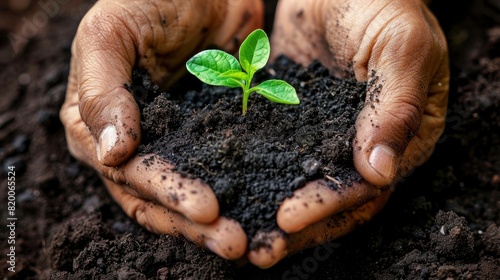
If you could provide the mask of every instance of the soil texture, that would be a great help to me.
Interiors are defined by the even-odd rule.
[[[0,100],[0,205],[7,201],[7,167],[16,166],[16,273],[7,272],[8,235],[6,206],[2,206],[0,238],[0,278],[15,279],[500,279],[500,136],[500,6],[496,0],[435,0],[431,6],[441,23],[449,41],[452,76],[446,129],[431,158],[399,184],[385,209],[374,219],[349,235],[324,245],[294,254],[270,269],[262,270],[250,265],[238,266],[182,239],[151,234],[128,218],[110,197],[96,173],[70,156],[58,112],[64,99],[68,73],[71,43],[78,23],[93,2],[85,0],[71,0],[49,15],[45,24],[36,24],[27,34],[28,24],[39,21],[42,1],[4,1],[0,3],[0,87],[3,91]],[[239,92],[225,99],[206,100],[207,96],[196,94],[186,96],[215,107],[228,108],[217,115],[210,115],[203,127],[209,127],[220,120],[240,112]],[[273,104],[255,94],[250,97],[251,109],[258,106],[276,114],[299,108]],[[178,114],[183,114],[182,105],[176,105],[174,95],[170,93],[157,98],[178,107]],[[233,151],[238,141],[226,143],[219,139],[220,148],[225,144],[227,151]],[[20,34],[25,39],[13,43],[9,34]],[[307,83],[312,75],[305,68],[303,82]],[[286,194],[287,190],[277,189],[274,199]],[[149,139],[165,132],[149,130]],[[260,109],[248,113],[265,119]],[[266,149],[266,145],[257,145],[255,149]],[[174,116],[166,115],[162,118],[175,120]],[[194,173],[189,166],[180,169]],[[283,126],[288,122],[274,119]],[[297,159],[298,166],[307,159]],[[233,140],[237,129],[232,128]],[[321,67],[311,66],[314,72]],[[206,172],[202,167],[195,172]]]
[[[201,179],[213,188],[221,208],[221,215],[237,220],[251,239],[259,231],[268,232],[279,229],[276,223],[276,212],[282,201],[307,182],[327,176],[334,179],[325,181],[335,192],[340,187],[348,187],[362,179],[352,164],[352,139],[355,133],[353,126],[358,113],[364,104],[366,83],[336,79],[330,76],[327,69],[315,62],[305,69],[284,57],[280,58],[257,75],[256,82],[273,78],[285,80],[296,88],[301,104],[296,106],[288,106],[272,103],[258,94],[251,95],[248,112],[243,116],[241,110],[242,90],[202,85],[195,82],[183,82],[190,85],[198,84],[199,90],[179,90],[175,93],[162,93],[151,102],[144,102],[143,117],[143,131],[146,141],[139,149],[139,153],[154,153],[173,163],[177,172]],[[155,87],[146,87],[151,84],[147,76],[136,73],[133,87],[143,96],[146,88],[149,96],[154,96]]]

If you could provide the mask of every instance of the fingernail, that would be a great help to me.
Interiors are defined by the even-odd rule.
[[[278,257],[274,257],[271,262],[263,266],[260,266],[261,269],[267,269],[272,267],[280,261],[287,256],[288,252],[289,251],[283,251],[281,255]]]
[[[118,139],[117,131],[115,126],[112,125],[105,128],[104,128],[99,137],[98,145],[96,145],[97,152],[97,156],[99,161],[106,157],[107,153],[112,150],[114,146],[115,146]]]
[[[215,240],[214,240],[209,239],[205,241],[205,246],[210,250],[218,255],[223,257],[222,253],[218,244]]]
[[[387,146],[383,145],[377,145],[372,149],[369,159],[369,163],[373,170],[377,172],[381,176],[387,179],[392,180],[395,175],[396,171],[396,164],[397,158],[396,154],[393,149]]]

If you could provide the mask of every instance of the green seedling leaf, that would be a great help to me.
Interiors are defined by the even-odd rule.
[[[296,92],[295,88],[286,82],[281,80],[269,80],[263,82],[257,86],[250,89],[262,95],[271,101],[278,103],[285,104],[299,104],[300,102]]]
[[[186,66],[189,72],[194,75],[204,83],[217,86],[239,87],[243,84],[238,80],[232,77],[225,77],[223,74],[230,71],[236,71],[241,72],[241,68],[237,59],[231,55],[223,51],[217,50],[206,50],[197,54],[187,61]]]
[[[222,74],[222,77],[233,78],[238,80],[245,81],[248,79],[248,74],[245,73],[241,71],[234,70],[230,70]]]
[[[268,37],[264,31],[260,29],[257,29],[250,34],[244,41],[240,47],[239,53],[239,57],[241,64],[242,68],[251,76],[258,70],[264,67],[269,59],[270,53],[270,45]]]
[[[186,66],[188,71],[207,84],[218,86],[241,87],[243,91],[242,114],[245,115],[250,93],[256,92],[264,96],[271,101],[284,104],[299,104],[300,102],[294,88],[283,80],[272,80],[266,81],[255,87],[250,88],[253,77],[256,71],[264,67],[269,59],[270,51],[269,39],[263,30],[258,29],[253,32],[245,39],[240,48],[240,63],[231,55],[223,51],[217,50],[209,50],[200,52],[187,61]]]

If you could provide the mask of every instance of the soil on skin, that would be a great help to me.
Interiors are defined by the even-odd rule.
[[[8,33],[25,34],[22,30],[41,8],[34,0],[26,9],[13,1],[0,3],[0,86],[3,90],[0,102],[0,201],[7,202],[7,166],[16,166],[16,273],[7,272],[8,232],[5,223],[8,213],[5,208],[0,212],[4,226],[0,227],[0,278],[19,279],[309,279],[500,279],[500,123],[500,7],[495,0],[471,1],[435,1],[433,8],[445,31],[449,42],[452,79],[446,130],[430,160],[399,184],[387,206],[374,220],[355,230],[352,234],[324,245],[294,254],[270,269],[262,270],[249,265],[239,267],[179,238],[151,234],[129,219],[111,199],[95,172],[79,163],[69,155],[58,113],[64,98],[67,80],[71,41],[79,21],[92,2],[83,0],[73,0],[62,6],[46,25],[36,25],[24,40],[11,44]],[[279,107],[263,99],[262,106]],[[261,102],[256,94],[251,99],[252,104]],[[234,103],[230,107],[239,108],[239,101]]]
[[[241,110],[242,90],[196,84],[201,89],[163,93],[150,102],[143,102],[143,132],[146,140],[139,149],[139,153],[152,153],[161,155],[165,160],[173,162],[177,172],[201,179],[210,185],[217,196],[221,209],[221,215],[237,220],[251,239],[258,231],[267,232],[279,229],[276,223],[276,212],[282,201],[307,182],[327,176],[336,181],[324,181],[336,192],[362,180],[352,164],[352,139],[355,132],[353,127],[357,114],[364,104],[366,83],[340,80],[329,76],[328,70],[317,63],[312,63],[309,68],[304,68],[281,56],[276,62],[270,65],[255,78],[256,82],[273,78],[285,80],[296,88],[301,104],[296,106],[286,106],[274,103],[255,93],[251,95],[247,113],[243,116]],[[136,92],[143,93],[146,87],[150,97],[156,95],[147,76],[136,73],[133,87]],[[324,203],[319,197],[317,203]]]

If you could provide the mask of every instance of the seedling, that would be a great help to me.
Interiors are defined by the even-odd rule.
[[[265,66],[269,58],[270,52],[270,45],[269,40],[265,32],[261,29],[257,29],[250,34],[244,41],[240,47],[239,52],[240,63],[234,56],[226,52],[219,50],[206,50],[197,54],[187,61],[186,66],[189,72],[206,84],[217,86],[225,86],[233,88],[240,87],[243,89],[243,97],[242,114],[245,115],[249,96],[251,92],[256,92],[262,95],[271,101],[284,104],[298,104],[300,103],[295,90],[291,85],[284,81],[280,80],[267,80],[251,88],[251,82],[254,75],[257,71]]]

